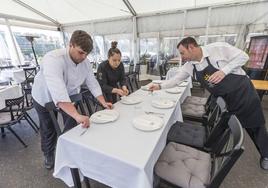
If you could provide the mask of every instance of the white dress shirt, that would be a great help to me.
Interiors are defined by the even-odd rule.
[[[92,94],[96,97],[102,95],[102,92],[99,84],[97,80],[95,79],[93,71],[88,59],[86,59],[82,62],[78,64],[75,64],[70,57],[69,52],[69,48],[66,49],[60,49],[52,51],[48,53],[43,57],[40,70],[34,79],[34,83],[32,89],[32,95],[35,101],[37,101],[42,107],[46,103],[52,101],[56,104],[59,102],[70,102],[69,96],[75,94],[79,93],[80,87],[85,82]]]
[[[228,44],[228,43],[221,42],[217,42],[201,47],[203,55],[200,62],[196,61],[191,61],[184,64],[180,69],[176,76],[169,80],[162,82],[161,87],[162,88],[168,88],[173,87],[178,84],[184,80],[189,76],[193,76],[193,69],[194,69],[193,65],[195,65],[198,72],[204,69],[209,65],[206,59],[207,56],[209,58],[210,62],[215,68],[220,70],[224,72],[226,76],[227,75],[231,73],[239,75],[244,75],[246,74],[242,68],[241,67],[247,62],[249,58],[247,54],[241,50]]]

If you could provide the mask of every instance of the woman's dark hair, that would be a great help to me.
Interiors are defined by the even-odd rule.
[[[198,45],[196,41],[193,37],[187,37],[183,39],[177,44],[177,48],[179,48],[180,45],[184,46],[187,50],[190,43],[191,44],[195,46],[196,47],[198,47]]]
[[[93,47],[93,41],[91,37],[87,32],[81,30],[78,30],[74,31],[71,37],[70,42],[73,45],[79,46],[81,49],[89,54],[92,51]]]
[[[116,41],[112,41],[111,43],[111,47],[108,52],[108,59],[116,53],[116,54],[120,54],[121,57],[121,52],[117,47],[118,42]]]

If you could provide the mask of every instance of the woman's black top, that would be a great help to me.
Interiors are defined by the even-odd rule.
[[[97,80],[98,80],[104,94],[109,102],[116,102],[116,94],[112,94],[112,89],[114,88],[118,88],[118,83],[121,87],[122,86],[126,85],[125,73],[123,63],[121,62],[119,66],[115,69],[112,68],[109,63],[107,59],[106,61],[102,62],[98,67],[97,74]]]

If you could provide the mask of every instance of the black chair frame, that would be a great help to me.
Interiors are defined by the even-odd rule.
[[[216,142],[218,147],[214,147],[212,151],[210,152],[212,160],[211,175],[209,184],[203,186],[207,188],[218,188],[235,163],[237,161],[244,151],[244,147],[242,146],[244,138],[243,131],[242,127],[239,121],[235,115],[231,115],[228,123],[228,127],[222,135],[218,138]],[[154,188],[161,187],[162,183],[169,187],[182,188],[169,182],[159,177],[155,174]],[[230,142],[232,145],[230,148]],[[221,159],[219,163],[218,159]],[[229,141],[232,139],[232,142]]]

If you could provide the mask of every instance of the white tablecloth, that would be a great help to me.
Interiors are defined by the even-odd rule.
[[[174,67],[170,69],[169,69],[166,75],[166,80],[168,80],[175,76],[179,71],[180,67]],[[185,80],[188,81],[190,84],[190,88],[192,88],[192,80],[190,76]]]
[[[16,83],[20,83],[24,81],[25,81],[26,77],[25,79],[25,74],[23,69],[9,69],[5,70],[2,70],[0,74],[0,75],[2,78],[10,80],[11,79],[15,81]]]
[[[16,98],[22,96],[22,94],[21,87],[16,85],[14,86],[0,86],[0,110],[6,107],[5,104],[5,100],[8,99]]]
[[[70,172],[70,168],[78,168],[83,175],[115,188],[150,188],[153,184],[153,169],[156,162],[166,143],[166,138],[168,131],[173,123],[177,121],[182,121],[182,117],[180,104],[190,93],[189,84],[181,94],[169,94],[163,90],[155,91],[152,96],[148,91],[139,90],[132,95],[142,96],[144,102],[134,105],[126,105],[119,102],[115,104],[114,109],[120,113],[119,119],[114,122],[107,124],[92,124],[90,128],[84,135],[80,136],[80,134],[83,130],[80,125],[76,127],[59,137],[56,150],[56,157],[55,162],[54,177],[62,179],[68,186],[73,186],[73,180]],[[145,110],[164,113],[164,125],[161,129],[151,132],[145,132],[135,129],[132,124],[133,118],[139,115],[145,114]],[[167,98],[177,102],[175,107],[167,109],[158,109],[151,106],[151,100],[159,98]]]

